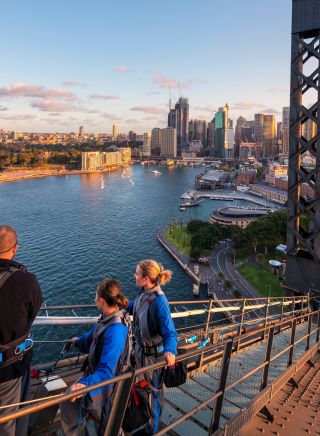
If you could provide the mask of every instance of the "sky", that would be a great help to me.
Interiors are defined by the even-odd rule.
[[[211,121],[216,110],[227,102],[230,107],[230,117],[235,120],[240,114],[250,120],[258,112],[273,113],[280,122],[282,107],[289,105],[291,0],[54,0],[2,0],[1,5],[0,52],[0,129],[36,132],[65,132],[78,131],[80,125],[84,126],[85,132],[111,132],[113,123],[118,124],[120,133],[126,133],[131,129],[139,133],[166,126],[171,88],[172,105],[180,96],[189,97],[190,117]]]

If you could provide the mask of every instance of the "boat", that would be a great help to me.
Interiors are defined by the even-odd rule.
[[[200,200],[190,200],[192,201],[188,201],[181,203],[180,202],[180,207],[194,207],[199,205],[200,204]]]
[[[193,287],[193,295],[195,296],[199,296],[200,292],[199,286],[198,284],[194,284]]]
[[[154,175],[158,175],[156,176],[163,174],[161,172],[156,170],[152,170],[152,172]]]
[[[180,211],[186,211],[186,207],[180,206]]]

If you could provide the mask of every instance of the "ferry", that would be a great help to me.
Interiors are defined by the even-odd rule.
[[[199,206],[199,205],[201,201],[202,200],[190,200],[192,201],[188,201],[181,203],[180,202],[180,207],[194,207]]]
[[[174,166],[175,163],[174,160],[170,159],[168,159],[166,163],[168,167],[173,166]]]
[[[152,172],[153,174],[158,176],[162,174],[161,172],[156,170],[152,170]]]
[[[186,207],[182,206],[180,206],[180,211],[184,212],[185,210],[186,212]]]

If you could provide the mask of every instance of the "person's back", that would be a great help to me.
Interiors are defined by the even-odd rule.
[[[25,400],[27,395],[29,374],[32,354],[32,350],[21,353],[18,360],[17,352],[30,346],[31,342],[26,342],[32,323],[35,318],[42,303],[42,297],[40,287],[35,276],[27,271],[23,265],[13,260],[18,247],[16,232],[10,226],[0,226],[0,293],[1,297],[0,312],[0,406],[16,403]],[[0,435],[15,435],[15,421],[0,425]],[[27,419],[19,420],[19,436],[27,433]],[[0,410],[0,414],[9,410]],[[13,407],[10,411],[16,410]]]

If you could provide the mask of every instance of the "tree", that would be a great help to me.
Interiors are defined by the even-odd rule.
[[[258,263],[261,268],[264,266],[266,260],[264,254],[260,253],[259,252],[256,256],[256,259]]]
[[[230,290],[233,286],[233,285],[230,281],[226,279],[224,282],[224,287],[228,290]]]
[[[208,223],[204,221],[195,219],[192,220],[188,222],[190,223],[187,224],[187,228],[191,233],[195,233],[202,228],[208,226]]]
[[[200,257],[201,253],[201,249],[197,246],[192,246],[190,252],[190,256],[191,260],[196,260]]]
[[[219,270],[218,275],[219,280],[223,280],[224,278],[224,274],[221,270],[220,272]]]

